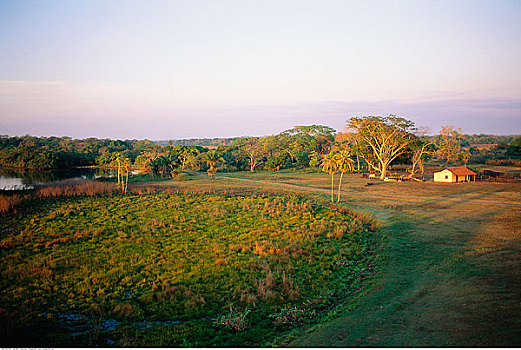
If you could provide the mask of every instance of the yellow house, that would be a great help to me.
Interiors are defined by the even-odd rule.
[[[439,172],[434,172],[434,182],[443,182],[448,183],[465,182],[474,181],[475,179],[476,173],[467,168],[463,166],[464,167],[447,168]]]

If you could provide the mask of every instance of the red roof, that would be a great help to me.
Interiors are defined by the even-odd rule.
[[[476,175],[476,173],[466,167],[462,166],[464,167],[458,167],[448,168],[446,169],[450,171],[454,174],[459,176],[470,175]]]

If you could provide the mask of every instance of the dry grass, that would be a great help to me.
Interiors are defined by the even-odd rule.
[[[9,196],[5,195],[0,195],[0,213],[7,213],[13,211],[17,208],[21,201],[21,199],[19,195],[18,194],[14,194]]]
[[[69,180],[56,181],[37,189],[35,196],[40,198],[63,197],[98,196],[114,194],[117,190],[116,184],[110,183],[78,179],[67,179]]]

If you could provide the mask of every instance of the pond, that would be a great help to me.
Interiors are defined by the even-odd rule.
[[[76,178],[91,179],[95,179],[102,176],[113,176],[109,169],[93,168],[76,168],[64,169],[42,170],[31,170],[25,169],[0,167],[0,190],[19,190],[32,189],[35,185],[39,185],[61,180]]]

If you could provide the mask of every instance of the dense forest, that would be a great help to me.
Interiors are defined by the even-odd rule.
[[[238,137],[231,138],[202,138],[182,139],[164,140],[156,141],[160,146],[173,145],[198,146],[209,147],[228,146],[232,145],[234,141],[238,139]]]
[[[276,171],[286,168],[316,168],[327,164],[327,157],[340,152],[350,159],[352,170],[372,170],[385,173],[388,166],[398,164],[407,164],[422,171],[426,160],[437,160],[444,164],[490,163],[502,165],[516,163],[521,159],[521,136],[475,135],[466,135],[452,126],[443,127],[439,135],[430,136],[420,133],[411,121],[394,116],[353,118],[349,119],[345,132],[339,132],[329,127],[320,125],[298,126],[270,136],[159,141],[141,140],[117,140],[92,138],[74,139],[67,137],[35,137],[27,135],[22,137],[0,136],[0,166],[34,169],[68,168],[82,166],[121,166],[122,162],[128,167],[144,169],[161,176],[173,176],[180,170],[204,170],[211,176],[217,171],[232,171],[266,169]],[[396,143],[391,150],[375,149],[369,136],[376,134],[390,138]],[[381,160],[384,152],[391,152],[394,156]]]

